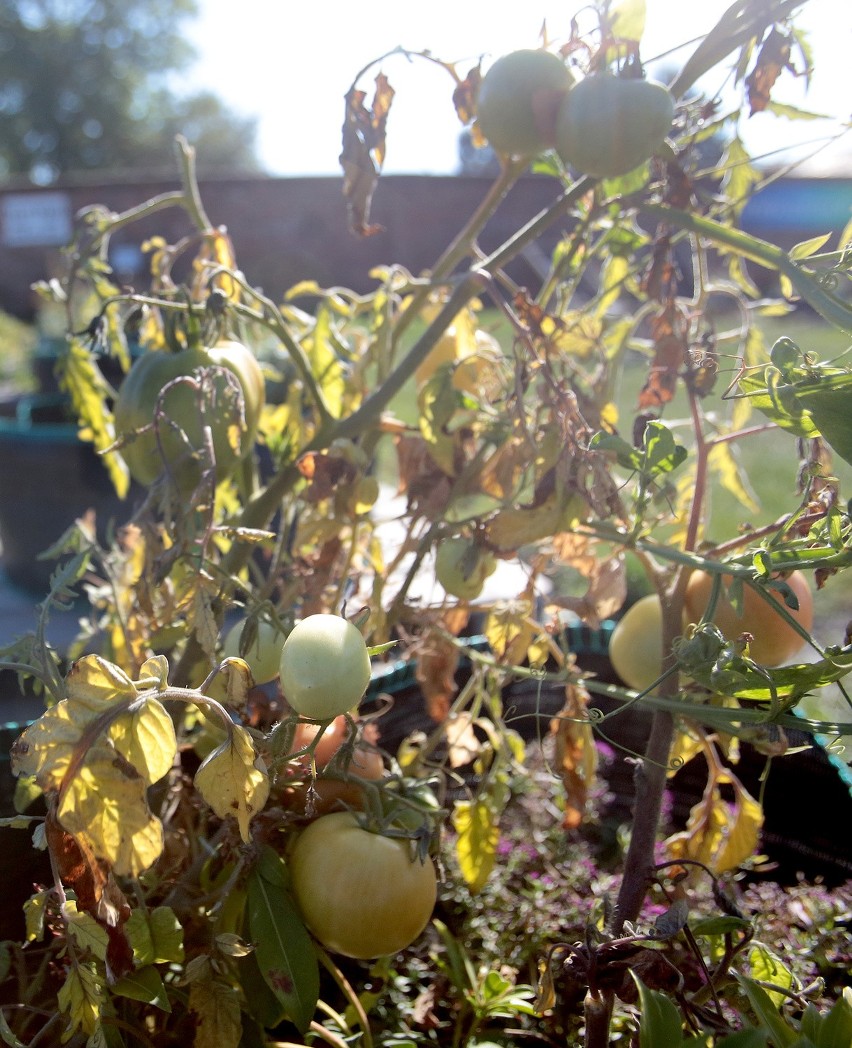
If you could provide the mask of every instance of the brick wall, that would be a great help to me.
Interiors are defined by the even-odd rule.
[[[376,285],[368,273],[376,264],[399,263],[417,275],[431,266],[485,194],[492,180],[482,177],[387,176],[381,180],[374,197],[372,219],[386,227],[378,235],[362,240],[348,231],[341,178],[243,178],[202,183],[201,195],[212,223],[226,226],[233,240],[239,264],[250,281],[276,300],[298,280],[314,279],[324,286],[343,285],[361,293]],[[80,209],[99,203],[118,213],[177,186],[172,181],[138,181],[67,184],[45,188],[0,189],[0,309],[25,317],[31,316],[35,305],[30,284],[56,273],[71,224]],[[558,196],[560,186],[552,179],[530,176],[514,187],[483,234],[480,245],[487,251]],[[150,234],[161,233],[172,241],[192,230],[184,212],[173,208],[158,213],[113,237],[111,257],[119,278],[133,284],[135,267],[143,266],[138,247]],[[521,284],[535,284],[538,256],[517,263],[512,274]],[[558,228],[550,235],[550,247],[558,240]]]

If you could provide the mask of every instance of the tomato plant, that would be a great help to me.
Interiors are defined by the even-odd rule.
[[[121,450],[132,477],[140,484],[151,485],[165,470],[182,493],[195,490],[205,469],[214,466],[217,480],[229,476],[252,448],[265,395],[263,374],[252,352],[240,342],[227,341],[208,347],[185,348],[177,352],[149,352],[138,358],[121,384],[115,406],[115,427],[117,435],[126,441]],[[212,387],[207,397],[191,379],[202,369],[211,369]],[[212,462],[205,446],[205,430],[209,426],[212,436]]]
[[[463,600],[474,600],[482,591],[485,581],[496,569],[496,560],[494,555],[471,539],[460,536],[455,536],[442,541],[438,547],[436,555],[436,577],[448,594]]]
[[[397,953],[413,942],[423,931],[432,913],[437,895],[437,878],[432,859],[414,856],[411,841],[383,836],[362,827],[351,812],[328,814],[309,825],[298,837],[288,860],[293,892],[308,927],[322,944],[331,951],[359,959],[368,959]]]
[[[744,633],[750,634],[749,653],[756,662],[769,666],[776,666],[788,661],[802,649],[804,642],[802,635],[750,586],[742,585],[742,598],[741,611],[737,611],[726,593],[724,579],[712,618],[727,640],[734,640]],[[812,629],[814,617],[814,601],[807,579],[801,571],[794,571],[782,580],[792,592],[798,607],[787,606],[780,591],[766,586],[765,592],[774,604],[785,609],[806,633]],[[695,571],[687,582],[685,611],[694,623],[704,615],[713,587],[713,575],[703,571]]]
[[[298,622],[285,641],[281,651],[279,668],[282,691],[292,708],[301,715],[316,720],[329,720],[354,708],[364,695],[371,676],[370,660],[363,636],[353,624],[337,615],[316,614]]]
[[[796,298],[848,334],[852,316],[839,286],[851,270],[848,229],[832,251],[820,236],[789,251],[737,227],[746,196],[773,175],[750,163],[739,135],[740,112],[774,106],[774,80],[788,75],[794,0],[738,1],[672,75],[670,91],[641,79],[641,5],[627,0],[578,13],[556,54],[525,52],[494,63],[480,91],[480,125],[502,156],[497,175],[431,264],[413,272],[399,259],[371,270],[355,291],[306,279],[268,292],[250,285],[223,230],[204,210],[189,145],[180,141],[181,187],[120,214],[94,206],[81,215],[58,277],[40,290],[67,314],[66,382],[81,427],[126,483],[121,457],[152,490],[104,542],[82,518],[54,546],[61,559],[36,631],[3,650],[1,667],[44,690],[47,708],[12,748],[22,798],[41,790],[47,813],[2,819],[4,833],[34,828],[53,871],[27,905],[26,930],[39,944],[10,943],[2,1018],[9,1043],[95,1043],[140,1028],[152,1044],[260,1044],[283,1019],[320,1041],[383,1044],[401,1032],[466,1046],[495,1031],[505,1001],[524,1038],[605,1048],[637,998],[631,962],[667,996],[648,1043],[713,1042],[757,1034],[736,1018],[738,979],[757,940],[749,920],[725,912],[711,947],[701,916],[715,904],[718,877],[748,864],[760,845],[761,809],[731,765],[734,737],[779,755],[791,728],[834,739],[852,733],[846,710],[824,712],[852,667],[845,623],[822,622],[806,664],[776,668],[755,640],[751,662],[740,655],[739,633],[766,634],[744,618],[725,645],[717,627],[687,631],[715,597],[698,591],[700,572],[719,578],[735,607],[740,586],[776,571],[779,596],[798,571],[840,601],[852,546],[846,479],[829,454],[849,448],[842,398],[848,371],[782,343],[767,356],[764,324],[775,282],[774,323],[784,324]],[[534,1016],[510,985],[527,969],[484,971],[478,952],[490,924],[476,911],[491,894],[520,808],[536,870],[555,882],[552,896],[526,878],[527,911],[499,917],[520,936],[568,878],[584,882],[593,936],[555,923],[553,966],[554,1007]],[[586,835],[596,795],[596,731],[637,760],[627,844],[605,930],[592,909],[595,881],[564,834]],[[352,230],[382,237],[371,217],[394,90],[384,70],[366,86],[364,65],[346,99],[343,193]],[[329,948],[364,958],[399,950],[420,933],[437,894],[427,852],[447,875],[439,972],[418,955],[342,974],[315,948],[287,891],[287,854],[305,920]],[[758,521],[738,447],[769,428],[789,469],[770,472],[787,491],[783,509]],[[662,806],[674,755],[704,754],[701,808],[667,841]],[[274,681],[254,690],[242,661],[222,666],[222,626],[235,606],[295,628],[256,650],[244,627],[223,643]],[[630,590],[655,593],[627,610],[612,636],[611,661],[627,687],[587,671],[572,643],[618,612]],[[110,236],[130,229],[150,238],[149,271],[127,288],[109,272]],[[45,620],[83,591],[92,608],[66,651],[53,648]],[[233,343],[163,352],[193,331],[261,347],[273,384],[266,404],[255,362]],[[420,53],[445,72],[462,122],[473,119],[479,75]],[[125,363],[131,332],[142,352],[117,400],[98,369],[105,353]],[[650,715],[646,749],[637,753],[618,716],[636,702]],[[664,885],[667,861],[687,871],[657,923],[646,905]],[[732,105],[698,94],[712,70],[745,96]],[[417,994],[428,1031],[378,998],[382,980],[398,1003]],[[720,488],[747,508],[709,526],[709,508]],[[471,954],[452,940],[455,903],[470,914]],[[707,141],[716,134],[730,147],[707,172]],[[539,157],[534,180],[522,178],[532,154],[555,144],[563,153]],[[174,205],[181,229],[148,231]],[[550,787],[550,802],[532,804],[530,777]],[[605,726],[595,718],[594,695],[611,705]],[[354,726],[376,660],[368,713]],[[800,1013],[806,987],[780,1006]],[[526,218],[528,188],[544,194]],[[761,1005],[758,1025],[781,1029]],[[759,290],[747,266],[762,265]],[[365,811],[320,813],[340,804]]]
[[[662,84],[642,79],[625,79],[605,72],[590,75],[573,87],[560,103],[556,127],[556,149],[564,162],[581,173],[601,177],[614,177],[625,174],[650,158],[662,145],[671,128],[674,114],[674,101],[668,89]]]
[[[477,120],[482,133],[497,152],[511,156],[528,156],[536,154],[553,145],[556,108],[572,84],[573,78],[562,60],[552,53],[542,50],[521,49],[503,56],[495,61],[486,74],[480,86],[477,101]]]

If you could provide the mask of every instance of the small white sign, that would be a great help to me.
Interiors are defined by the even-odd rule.
[[[12,193],[2,197],[2,243],[8,247],[53,246],[68,244],[72,235],[72,222],[70,201],[66,193],[52,191],[48,192]]]

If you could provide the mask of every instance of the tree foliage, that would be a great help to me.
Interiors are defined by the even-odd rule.
[[[169,77],[187,67],[195,52],[182,33],[182,23],[197,12],[196,0],[1,0],[0,17],[0,175],[28,175],[34,182],[47,183],[68,172],[149,166],[151,156],[168,155],[175,134],[184,133],[199,145],[207,168],[233,165],[236,156],[241,167],[256,168],[253,120],[235,116],[211,93],[181,96],[171,87]]]

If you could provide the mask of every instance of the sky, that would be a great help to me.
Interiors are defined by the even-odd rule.
[[[187,25],[199,57],[180,84],[184,90],[213,89],[236,113],[257,118],[259,155],[264,169],[274,175],[337,174],[344,95],[362,69],[396,47],[429,52],[437,58],[455,63],[462,75],[482,56],[484,72],[492,60],[513,49],[539,46],[543,24],[555,45],[569,36],[571,16],[582,8],[582,0],[511,0],[415,0],[378,4],[354,3],[349,0],[199,0],[200,18]],[[852,110],[848,68],[852,47],[852,4],[847,0],[809,0],[796,23],[808,31],[817,69],[808,90],[802,77],[785,76],[776,99],[833,117],[830,121],[791,121],[760,113],[742,123],[742,134],[754,156],[788,148],[774,157],[782,163],[812,155],[818,142],[836,131]],[[459,124],[452,105],[452,78],[432,62],[396,55],[371,68],[358,84],[371,94],[375,73],[382,69],[397,92],[389,118],[385,173],[454,173],[457,169]],[[647,18],[641,56],[647,65],[673,47],[708,31],[731,0],[647,0]],[[840,143],[823,150],[807,164],[810,173],[852,175],[852,131]],[[711,93],[719,89],[723,75],[702,84]],[[669,63],[682,61],[691,47],[670,55]],[[807,142],[791,152],[790,145]]]

